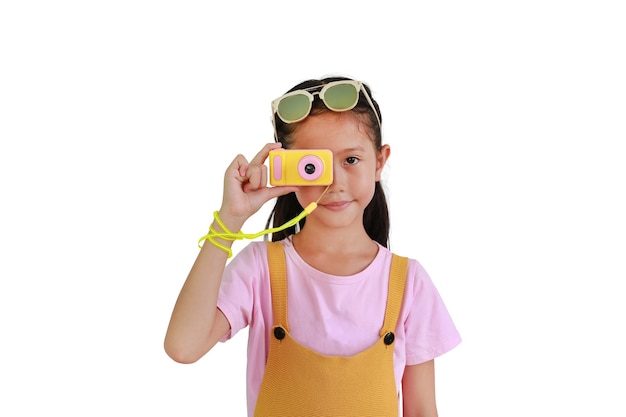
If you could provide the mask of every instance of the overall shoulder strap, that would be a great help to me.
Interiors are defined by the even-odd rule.
[[[382,336],[389,332],[395,332],[396,325],[402,304],[408,268],[408,258],[393,254],[390,271],[388,295],[384,321],[380,334]]]
[[[268,262],[270,277],[271,292],[274,326],[281,325],[287,332],[289,329],[287,315],[287,288],[286,265],[284,250],[283,245],[279,242],[273,242],[267,241]]]

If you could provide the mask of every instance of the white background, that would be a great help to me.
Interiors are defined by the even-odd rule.
[[[0,332],[0,415],[129,416],[133,415],[238,416],[245,415],[245,331],[192,365],[180,365],[167,358],[161,344],[176,296],[197,253],[196,244],[220,204],[223,171],[237,152],[252,157],[272,136],[269,101],[302,80],[338,73],[368,82],[383,110],[385,140],[393,149],[385,175],[392,216],[392,250],[419,259],[437,285],[465,341],[437,360],[437,385],[440,416],[626,416],[623,280],[626,276],[625,127],[626,105],[625,16],[617,1],[441,1],[409,6],[379,1],[174,2],[123,1],[5,1],[0,7]],[[269,205],[248,222],[243,230],[252,233],[263,229]]]

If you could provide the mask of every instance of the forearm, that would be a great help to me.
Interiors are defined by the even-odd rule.
[[[181,290],[172,313],[165,340],[165,349],[169,356],[179,362],[188,363],[196,361],[212,348],[222,335],[217,335],[213,332],[217,311],[217,299],[222,277],[228,256],[225,251],[207,240],[200,251]],[[238,221],[226,218],[221,220],[231,230],[239,230],[241,226]],[[214,238],[219,243],[227,248],[231,247],[232,241]],[[212,226],[214,230],[220,230],[220,226],[214,222]]]
[[[435,394],[435,379],[434,360],[429,361],[418,365],[406,366],[402,382],[403,390],[403,415],[406,417],[438,417]]]

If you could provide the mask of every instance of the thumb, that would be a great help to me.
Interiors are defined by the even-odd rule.
[[[276,186],[274,187],[266,188],[269,198],[274,198],[288,194],[292,192],[297,192],[299,189],[299,187],[293,186]]]

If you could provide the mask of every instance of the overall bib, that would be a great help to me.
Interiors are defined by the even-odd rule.
[[[287,284],[284,249],[279,242],[267,242],[274,324],[270,336],[269,354],[255,410],[255,417],[340,417],[354,416],[363,417],[398,417],[398,398],[395,381],[393,358],[394,333],[402,302],[406,278],[408,259],[394,254],[392,259],[385,316],[379,339],[373,346],[353,356],[348,357],[323,355],[301,345],[290,336],[287,315]]]

